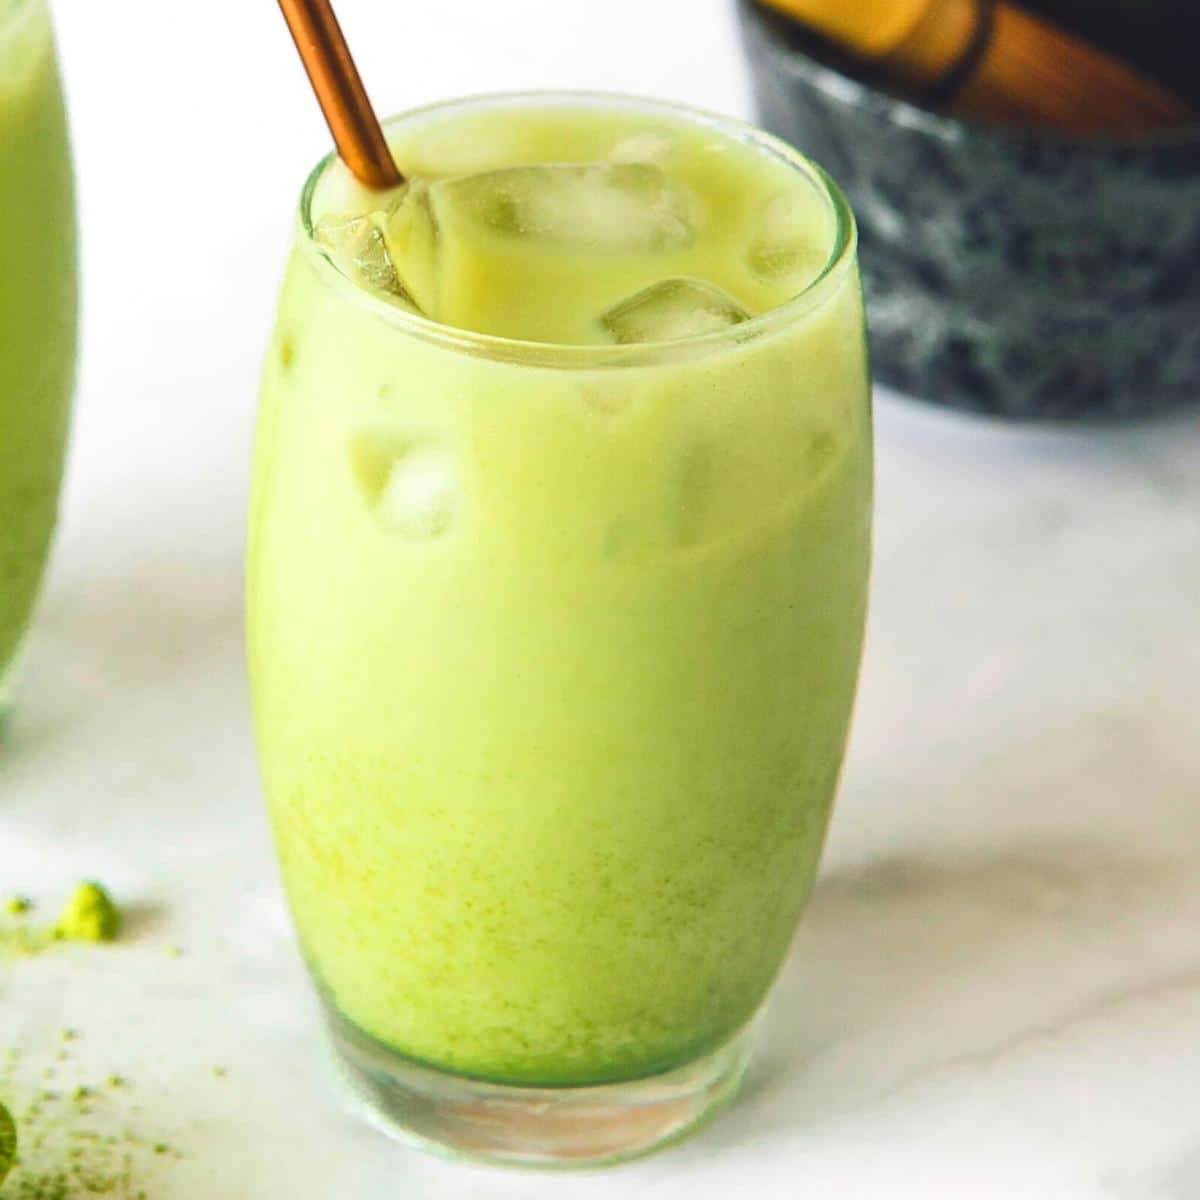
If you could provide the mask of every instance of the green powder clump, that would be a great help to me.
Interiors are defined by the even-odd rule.
[[[105,888],[96,882],[88,881],[79,885],[66,905],[53,929],[54,936],[60,940],[97,943],[115,941],[119,934],[121,926],[121,913]]]
[[[30,957],[39,955],[57,944],[68,943],[108,943],[116,940],[121,931],[122,915],[109,892],[99,883],[87,880],[77,887],[55,923],[48,926],[27,921],[25,916],[33,907],[32,902],[16,895],[0,903],[0,910],[11,919],[7,921],[0,919],[0,957]]]

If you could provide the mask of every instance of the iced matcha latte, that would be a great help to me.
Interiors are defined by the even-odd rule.
[[[76,294],[73,188],[66,123],[48,13],[42,0],[0,0],[0,235],[0,710],[5,704],[5,681],[30,617],[55,523],[68,423],[75,354]]]
[[[263,774],[289,901],[343,1061],[374,1110],[411,1134],[453,1150],[527,1162],[597,1161],[630,1155],[681,1132],[732,1091],[745,1063],[749,1029],[779,970],[816,870],[840,766],[858,670],[868,570],[871,486],[868,380],[851,217],[829,180],[782,145],[737,125],[629,100],[530,98],[472,101],[395,120],[388,132],[407,186],[370,194],[330,161],[309,182],[265,372],[256,454],[249,569],[250,660]]]

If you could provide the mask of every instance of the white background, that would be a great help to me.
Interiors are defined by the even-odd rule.
[[[1059,1198],[1074,1200],[1193,1200],[1200,1192],[1200,507],[1200,424],[1186,416],[1131,430],[1037,431],[998,427],[879,396],[878,558],[870,640],[852,752],[822,882],[782,982],[761,1056],[739,1105],[692,1143],[612,1173],[553,1178],[451,1167],[391,1144],[344,1115],[328,1082],[315,1015],[279,901],[250,745],[241,643],[241,548],[256,381],[299,185],[327,140],[275,5],[266,0],[58,0],[56,8],[75,131],[84,241],[84,354],[65,520],[26,664],[18,714],[0,751],[0,891],[27,891],[49,906],[80,876],[97,875],[134,907],[128,943],[0,965],[0,1040],[45,1056],[63,1024],[82,1032],[73,1072],[129,1075],[136,1100],[105,1101],[148,1138],[167,1137],[185,1156],[144,1168],[152,1198],[566,1197]],[[340,11],[380,109],[394,111],[464,92],[541,86],[619,88],[748,115],[746,83],[726,0],[341,0]]]

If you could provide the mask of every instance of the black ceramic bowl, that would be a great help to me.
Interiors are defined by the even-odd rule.
[[[928,111],[873,84],[793,24],[745,0],[738,4],[761,122],[826,167],[846,191],[858,217],[876,377],[899,390],[945,405],[1014,417],[1136,416],[1200,399],[1200,130],[1141,140],[1076,139],[971,125]]]

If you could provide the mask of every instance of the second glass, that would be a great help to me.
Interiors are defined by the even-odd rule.
[[[0,0],[0,251],[0,717],[6,705],[9,674],[31,617],[55,526],[68,430],[76,344],[76,231],[73,181],[67,124],[49,14],[43,0]]]
[[[449,1152],[541,1165],[611,1161],[644,1151],[690,1129],[734,1090],[746,1063],[754,1021],[779,971],[815,875],[840,768],[859,666],[868,577],[871,489],[869,389],[852,216],[831,181],[782,143],[732,122],[637,100],[542,96],[473,100],[409,115],[388,125],[391,139],[469,158],[472,122],[519,135],[548,111],[580,126],[574,153],[592,155],[603,127],[656,155],[653,138],[679,134],[751,159],[813,195],[825,232],[815,277],[794,299],[719,332],[648,344],[581,346],[514,340],[435,323],[345,277],[320,244],[314,207],[339,186],[337,162],[322,163],[308,185],[264,377],[250,530],[249,641],[258,746],[284,881],[306,957],[326,1007],[339,1057],[372,1116],[393,1129]],[[611,268],[612,247],[568,256],[559,287]]]

